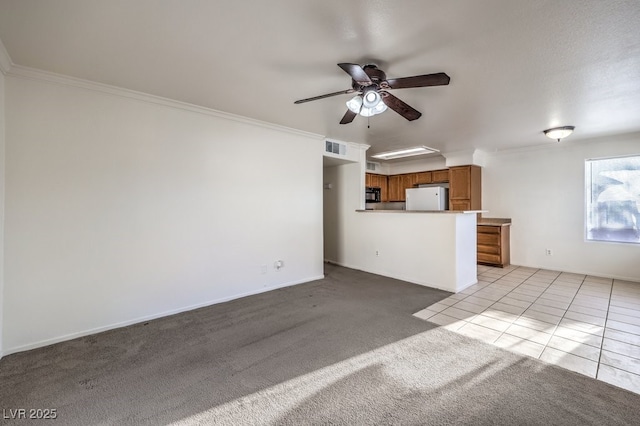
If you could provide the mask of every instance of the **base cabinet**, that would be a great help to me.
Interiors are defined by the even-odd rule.
[[[477,260],[478,264],[482,264],[503,267],[510,265],[510,225],[477,224]]]

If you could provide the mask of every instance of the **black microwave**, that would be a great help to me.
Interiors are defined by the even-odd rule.
[[[381,201],[381,189],[378,187],[366,187],[365,190],[365,202],[368,203],[376,203]]]

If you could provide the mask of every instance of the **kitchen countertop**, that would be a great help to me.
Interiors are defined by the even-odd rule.
[[[484,213],[487,211],[481,210],[458,211],[456,210],[365,210],[359,209],[355,212],[376,213],[403,213],[418,214],[427,213],[431,214],[435,213],[440,214],[469,214],[473,213],[475,214],[480,213]]]
[[[477,223],[477,225],[494,226],[507,226],[511,225],[511,219],[509,218],[480,218]]]

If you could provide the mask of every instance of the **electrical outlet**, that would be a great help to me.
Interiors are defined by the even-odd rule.
[[[282,260],[278,260],[274,262],[274,268],[278,271],[282,268],[284,267],[284,262]]]
[[[552,256],[553,254],[552,249],[547,248],[546,250],[545,248],[545,254],[548,256]]]
[[[375,252],[375,256],[379,256],[379,252],[377,249]]]

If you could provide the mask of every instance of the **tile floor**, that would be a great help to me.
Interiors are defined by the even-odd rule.
[[[554,364],[640,394],[640,283],[554,271],[514,266],[499,268],[478,266],[478,283],[414,314],[415,316],[461,334]]]

